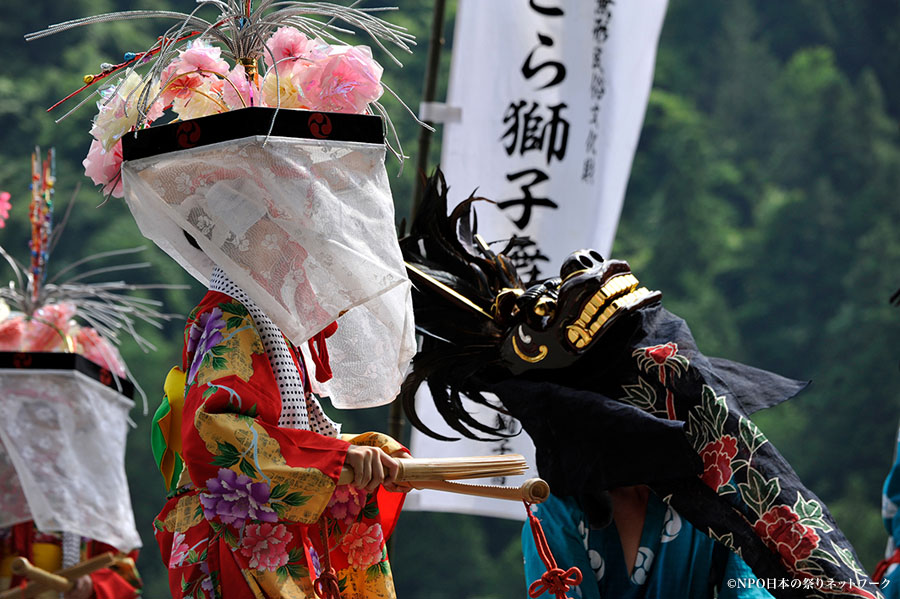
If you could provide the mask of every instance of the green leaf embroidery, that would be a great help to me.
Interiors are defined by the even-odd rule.
[[[739,435],[741,440],[748,448],[752,456],[761,446],[767,443],[767,439],[760,429],[749,418],[741,417],[739,421]]]
[[[299,564],[291,563],[287,563],[286,567],[290,576],[295,579],[299,579],[303,576],[305,568],[304,568]]]
[[[717,492],[720,496],[738,492],[737,490],[731,483],[727,483],[718,488]]]
[[[346,589],[347,585],[347,576],[343,577],[338,581],[339,591],[343,594]]]
[[[825,573],[824,569],[820,563],[815,561],[811,557],[796,562],[795,565],[796,570],[803,573],[814,577],[825,578]]]
[[[228,302],[219,304],[220,309],[224,312],[228,312],[240,316],[246,316],[250,314],[245,307],[238,302]]]
[[[311,496],[307,496],[297,492],[286,495],[281,501],[285,504],[291,506],[302,506],[306,504],[311,498]]]
[[[214,395],[218,388],[214,385],[209,385],[204,391],[201,396],[203,400],[207,399],[213,395]]]
[[[231,329],[239,328],[243,324],[244,320],[243,317],[238,316],[234,316],[228,318],[226,322],[226,326]]]
[[[256,469],[250,461],[243,458],[240,462],[239,469],[246,475],[251,478],[257,478],[257,473]]]
[[[258,414],[257,404],[254,404],[247,410],[246,415],[252,418],[257,418]]]
[[[271,505],[274,510],[279,518],[280,519],[284,519],[287,511],[288,506],[278,502],[273,502]]]
[[[756,513],[757,517],[761,517],[769,508],[775,500],[780,492],[780,484],[777,478],[767,479],[755,468],[748,467],[747,472],[747,482],[737,484],[742,497],[751,509]]]
[[[218,453],[210,463],[212,465],[224,467],[230,467],[237,463],[240,459],[240,453],[236,447],[226,442],[217,442],[218,449]]]
[[[720,536],[716,534],[716,533],[712,528],[708,528],[707,535],[712,539],[719,542],[729,549],[734,549],[734,544],[733,533],[730,532]]]
[[[856,561],[853,557],[851,550],[841,547],[837,545],[832,541],[831,543],[833,548],[843,563],[855,571],[858,567]]]
[[[289,483],[280,483],[271,489],[270,494],[270,500],[278,499],[282,497],[286,494],[290,487]]]
[[[643,410],[652,412],[656,412],[656,403],[657,397],[655,388],[644,379],[639,376],[635,385],[624,385],[623,390],[626,395],[622,400]],[[660,410],[664,413],[666,411]]]
[[[226,369],[227,365],[227,361],[225,358],[216,356],[212,358],[212,368],[215,370],[222,370]]]
[[[362,518],[371,519],[377,516],[379,512],[378,509],[377,504],[373,502],[366,505],[361,513]]]
[[[693,448],[699,452],[709,441],[706,428],[701,423],[693,411],[688,414],[687,422],[685,428],[685,432]]]
[[[815,558],[820,559],[826,561],[835,565],[839,565],[837,560],[834,556],[820,548],[814,548],[810,555],[810,558]]]
[[[711,428],[712,436],[716,438],[721,437],[724,433],[724,427],[728,414],[728,408],[724,396],[716,396],[715,392],[709,385],[703,385],[701,396],[702,415],[705,423]]]
[[[366,580],[371,581],[376,579],[383,574],[379,564],[374,564],[366,569]]]
[[[276,575],[278,584],[283,584],[289,576],[289,571],[287,566],[281,566],[276,569]]]
[[[187,555],[185,564],[191,564],[196,563],[199,559],[198,555],[194,549],[190,549]]]
[[[813,500],[806,501],[798,491],[796,500],[793,506],[793,510],[799,517],[799,522],[804,525],[820,529],[824,532],[830,532],[834,529],[824,520],[822,507],[817,501]]]
[[[388,560],[383,560],[377,564],[383,576],[386,576],[390,574],[390,568]]]
[[[189,589],[190,585],[186,580],[184,576],[185,575],[182,575],[181,582],[181,587],[182,593],[186,592]]]
[[[230,547],[238,547],[238,540],[233,533],[229,527],[224,526],[222,530],[223,534],[223,538]]]

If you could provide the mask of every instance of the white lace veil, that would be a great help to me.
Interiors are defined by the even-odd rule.
[[[221,267],[298,347],[336,319],[340,328],[327,343],[334,375],[329,391],[333,402],[339,408],[371,407],[390,402],[397,394],[415,349],[410,289],[396,235],[392,198],[384,165],[385,145],[337,138],[327,140],[282,136],[251,136],[130,160],[128,146],[123,167],[125,198],[143,234],[155,242],[196,278],[205,284],[215,264]],[[187,242],[184,231],[194,237],[203,251],[198,251]],[[137,134],[152,132],[162,128],[150,128]]]

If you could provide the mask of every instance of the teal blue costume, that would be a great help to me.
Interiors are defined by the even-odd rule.
[[[772,595],[755,584],[756,577],[741,558],[694,528],[652,492],[649,497],[639,550],[633,570],[629,576],[615,524],[602,529],[590,528],[586,516],[574,498],[551,496],[547,501],[532,508],[541,523],[556,562],[563,568],[577,566],[583,574],[582,583],[567,593],[567,597],[583,599],[710,599],[716,596],[720,599],[770,599]],[[545,568],[538,554],[530,528],[527,522],[522,535],[527,585],[544,574]],[[540,599],[553,597],[545,592]]]
[[[882,502],[882,513],[884,524],[890,536],[888,544],[888,557],[877,567],[875,577],[879,578],[880,587],[886,599],[900,599],[900,555],[900,514],[897,509],[900,504],[900,438],[898,438],[898,445],[895,455],[894,463],[884,483]]]

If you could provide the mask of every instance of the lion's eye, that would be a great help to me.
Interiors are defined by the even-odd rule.
[[[556,302],[553,298],[545,296],[539,299],[535,304],[532,311],[539,316],[550,316],[555,312],[556,306]]]

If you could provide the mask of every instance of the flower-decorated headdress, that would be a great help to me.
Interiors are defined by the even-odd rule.
[[[396,237],[393,203],[384,166],[384,133],[392,127],[377,99],[382,94],[381,71],[368,47],[337,44],[333,32],[353,32],[333,26],[334,19],[364,32],[383,50],[386,42],[408,51],[411,35],[372,14],[376,9],[355,9],[324,2],[202,1],[194,12],[138,11],[111,14],[64,23],[31,35],[29,39],[101,21],[156,17],[176,21],[148,51],[125,55],[125,61],[89,78],[90,84],[124,70],[120,83],[103,90],[92,132],[94,140],[86,162],[87,172],[114,196],[121,191],[141,230],[204,284],[218,266],[300,347],[338,321],[338,330],[327,342],[334,376],[326,392],[339,408],[386,404],[396,395],[415,348],[410,289]],[[204,7],[219,13],[209,22],[196,15]],[[134,69],[146,63],[149,70],[141,77]],[[168,113],[176,119],[162,126]]]
[[[117,80],[92,92],[100,97],[91,133],[94,138],[84,164],[87,175],[109,195],[122,198],[121,164],[123,135],[161,121],[191,119],[249,107],[268,107],[362,114],[377,113],[391,123],[379,100],[385,88],[392,93],[381,81],[382,69],[367,46],[350,46],[340,43],[334,32],[353,33],[332,24],[336,19],[363,31],[398,64],[383,42],[388,42],[407,52],[414,39],[400,27],[371,15],[387,9],[357,9],[324,2],[287,2],[261,1],[254,7],[249,0],[201,1],[192,13],[146,10],[110,13],[61,23],[25,36],[29,41],[85,25],[110,21],[153,18],[173,20],[177,23],[162,34],[152,47],[142,52],[125,52],[122,63],[101,65],[101,73],[84,76],[85,85],[62,101],[120,74]],[[220,11],[216,19],[206,20],[196,14],[207,5]],[[138,75],[137,68],[147,66],[146,74]],[[330,18],[326,24],[313,17]]]
[[[98,260],[131,254],[141,248],[100,253],[75,261],[48,277],[48,261],[64,227],[54,226],[55,162],[52,149],[43,161],[39,149],[32,156],[29,263],[21,263],[0,245],[0,255],[12,269],[12,281],[0,289],[0,414],[0,494],[0,529],[33,520],[40,531],[60,531],[75,538],[89,537],[128,551],[142,543],[135,526],[124,468],[125,445],[134,390],[143,395],[116,348],[122,337],[131,338],[144,350],[154,348],[137,330],[139,321],[157,327],[170,316],[159,311],[160,302],[133,293],[141,289],[174,287],[166,285],[133,285],[122,281],[84,282],[97,275],[143,267],[148,264],[97,266]],[[8,218],[9,194],[0,194],[0,217]],[[64,542],[64,560],[69,560],[69,545]],[[70,201],[63,220],[64,224],[75,201]],[[77,550],[70,558],[78,560]]]

